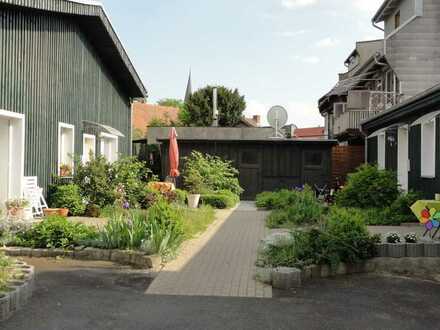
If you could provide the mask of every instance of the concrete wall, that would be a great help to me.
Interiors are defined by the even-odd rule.
[[[401,18],[400,19],[401,25],[402,25],[412,17],[415,15],[415,1],[417,0],[402,0],[398,9],[396,9],[394,13],[388,17],[385,21],[385,36],[387,36],[395,30],[395,23],[394,16],[395,18],[395,13],[400,10],[400,14]]]

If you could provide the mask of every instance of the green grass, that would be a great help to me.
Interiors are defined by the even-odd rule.
[[[209,206],[202,206],[198,209],[194,209],[182,208],[181,211],[183,215],[184,221],[184,228],[186,239],[190,239],[201,233],[205,231],[210,224],[214,222],[215,218],[215,212],[213,208]]]
[[[7,281],[12,278],[13,274],[11,269],[7,268],[12,265],[12,260],[4,255],[5,254],[0,254],[0,291],[4,291]]]

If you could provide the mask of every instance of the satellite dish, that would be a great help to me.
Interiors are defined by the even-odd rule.
[[[267,119],[270,126],[274,128],[275,131],[274,138],[283,138],[284,136],[280,131],[280,130],[287,122],[288,118],[288,114],[286,109],[281,106],[273,106],[269,111],[267,115]]]

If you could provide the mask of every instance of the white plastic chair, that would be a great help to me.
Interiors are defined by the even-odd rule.
[[[32,211],[33,216],[39,217],[44,215],[43,208],[49,208],[43,194],[43,189],[38,186],[38,177],[24,177],[24,198],[29,200]]]

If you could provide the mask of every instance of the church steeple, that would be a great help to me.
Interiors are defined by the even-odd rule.
[[[185,96],[185,100],[184,98],[185,103],[188,103],[192,94],[192,83],[191,70],[190,68],[189,75],[186,91]]]

